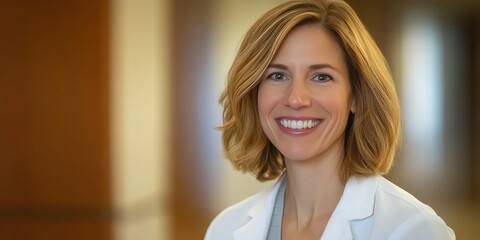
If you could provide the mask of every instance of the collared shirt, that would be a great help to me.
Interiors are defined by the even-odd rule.
[[[279,189],[275,199],[273,211],[269,227],[266,240],[277,240],[281,239],[282,233],[282,223],[283,217],[284,203],[286,188],[286,177],[281,181]]]
[[[380,240],[423,239],[448,240],[455,239],[455,234],[435,212],[428,206],[422,203],[413,196],[381,176],[360,177],[352,176],[347,182],[343,194],[326,227],[320,240],[336,240],[365,239]],[[266,239],[276,197],[284,176],[282,176],[273,187],[252,196],[226,209],[216,217],[210,225],[204,240],[262,240]]]

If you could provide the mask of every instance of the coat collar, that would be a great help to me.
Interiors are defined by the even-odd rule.
[[[347,182],[342,196],[337,206],[328,223],[324,233],[321,239],[353,239],[353,235],[351,225],[353,221],[368,218],[373,214],[375,194],[380,176],[366,177],[360,177],[352,176]],[[265,239],[270,222],[276,196],[279,190],[280,184],[285,178],[284,174],[278,180],[271,190],[265,194],[256,204],[251,207],[247,213],[250,219],[247,223],[233,233],[234,240],[255,239]]]

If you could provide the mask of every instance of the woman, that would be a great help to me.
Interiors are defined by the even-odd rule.
[[[268,12],[255,23],[245,36],[230,71],[226,88],[220,100],[224,107],[223,140],[226,156],[238,170],[255,174],[259,181],[279,179],[273,188],[257,194],[225,210],[210,224],[205,240],[246,239],[455,239],[454,233],[432,209],[381,176],[389,171],[400,136],[400,112],[396,92],[385,59],[355,13],[345,2],[337,0],[326,1],[298,0],[285,3]]]

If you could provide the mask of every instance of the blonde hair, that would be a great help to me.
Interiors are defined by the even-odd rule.
[[[351,175],[362,175],[366,176],[387,173],[391,167],[400,136],[400,111],[397,94],[385,59],[372,38],[352,8],[345,1],[335,0],[294,0],[282,4],[263,15],[247,32],[242,42],[229,72],[226,87],[219,101],[224,106],[222,136],[226,158],[240,171],[253,173],[259,181],[276,179],[285,169],[282,155],[265,136],[259,123],[257,104],[257,92],[261,77],[278,50],[284,38],[294,27],[305,24],[319,24],[332,33],[344,51],[347,64],[349,67],[353,98],[356,106],[355,115],[351,117],[345,133],[345,156],[341,163],[340,175],[345,182]]]

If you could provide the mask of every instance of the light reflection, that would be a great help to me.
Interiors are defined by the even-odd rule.
[[[418,171],[419,176],[423,176],[427,179],[441,171],[443,163],[442,154],[443,142],[442,138],[443,120],[443,90],[442,61],[443,57],[440,26],[435,14],[431,12],[416,10],[405,15],[402,44],[403,64],[402,106],[404,117],[405,138],[403,142],[405,162],[409,171]]]

